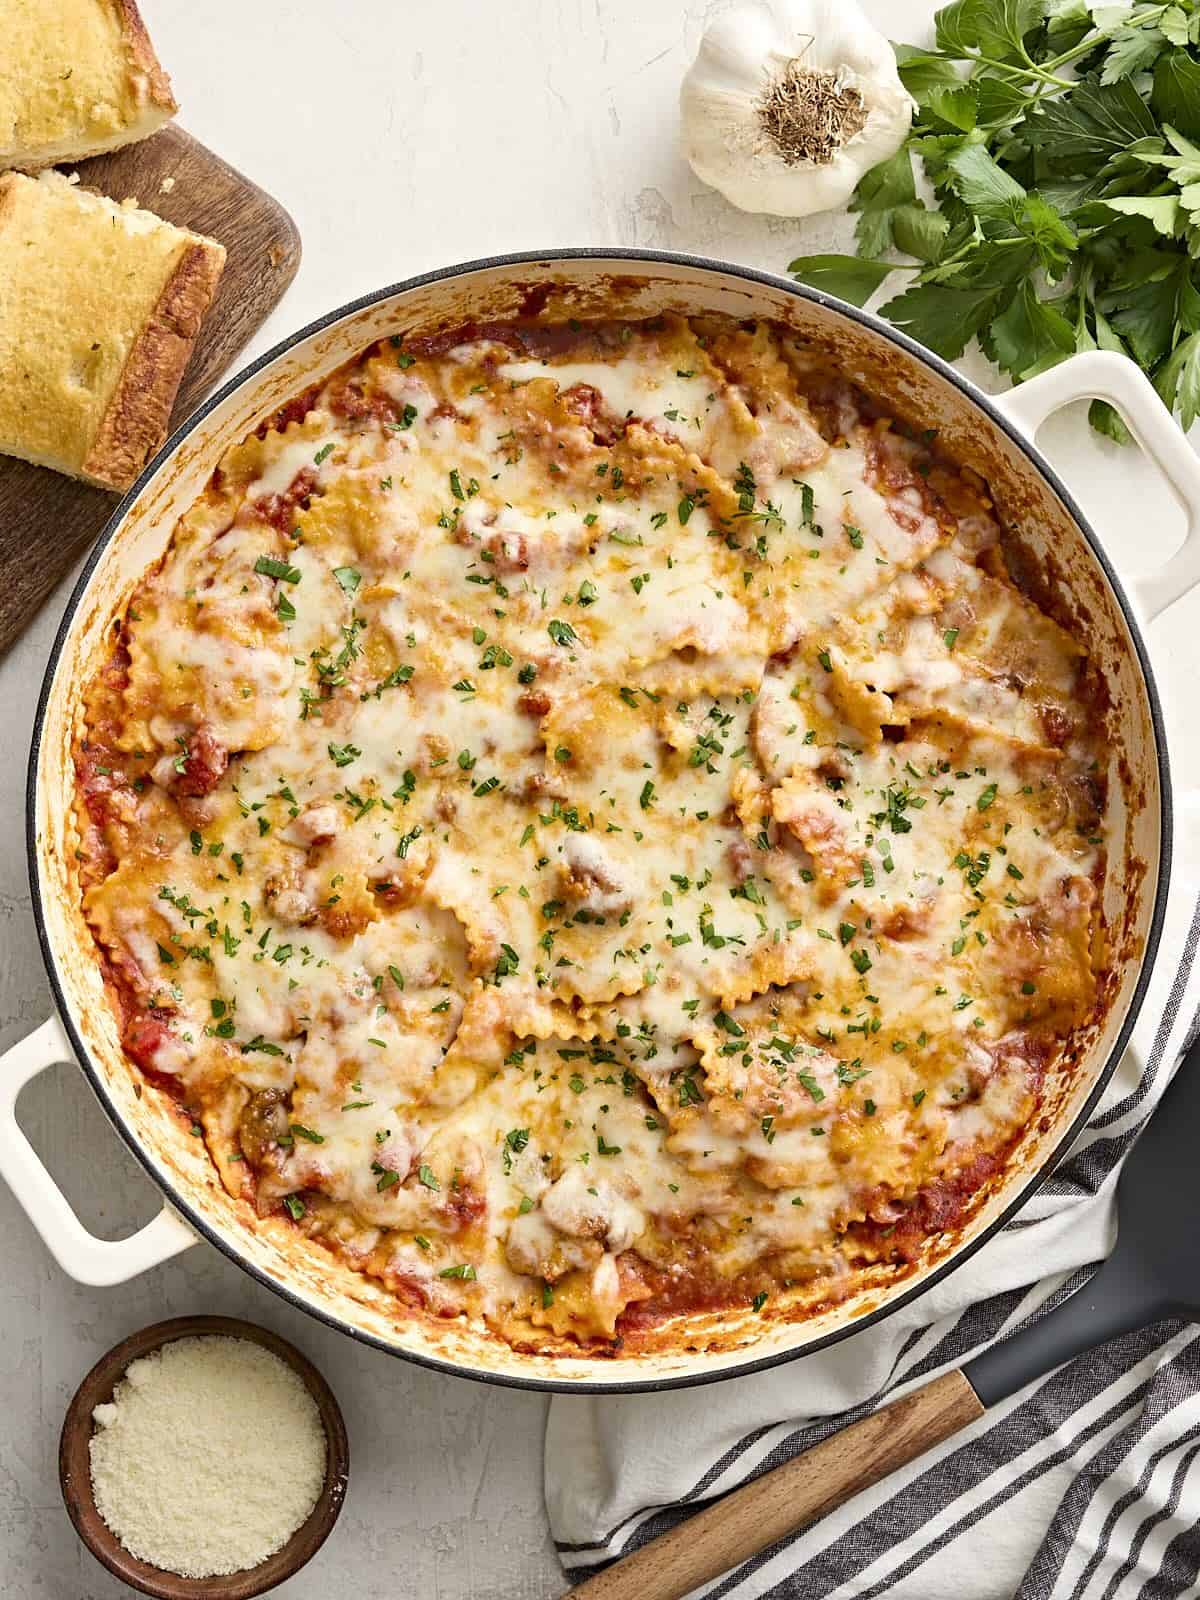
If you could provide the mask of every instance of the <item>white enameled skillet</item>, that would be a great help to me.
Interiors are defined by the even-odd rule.
[[[1200,464],[1141,373],[1121,356],[1096,351],[1077,355],[996,402],[885,322],[782,279],[704,259],[642,251],[566,250],[477,261],[413,279],[342,307],[291,337],[227,384],[170,439],[116,510],[73,593],[51,652],[36,719],[28,784],[28,842],[34,909],[58,1014],[0,1059],[0,1170],[63,1269],[88,1285],[120,1283],[204,1238],[301,1309],[361,1340],[444,1371],[530,1387],[622,1392],[704,1382],[746,1372],[819,1349],[888,1314],[958,1266],[1025,1201],[1071,1143],[1117,1063],[1141,1002],[1158,942],[1172,853],[1170,783],[1161,709],[1142,634],[1143,623],[1200,580]],[[1081,631],[1108,684],[1113,828],[1105,905],[1112,936],[1104,1006],[1078,1042],[1073,1061],[1049,1083],[1043,1112],[973,1216],[911,1268],[875,1268],[853,1295],[799,1322],[770,1321],[748,1313],[693,1314],[668,1352],[551,1357],[518,1353],[468,1323],[412,1320],[384,1293],[276,1219],[260,1219],[225,1193],[200,1141],[190,1136],[155,1093],[139,1095],[121,1049],[74,878],[71,754],[84,688],[102,654],[113,615],[170,538],[176,520],[202,489],[220,455],[280,405],[387,333],[441,329],[539,312],[549,317],[645,315],[666,310],[774,318],[808,340],[898,416],[938,430],[947,453],[983,474],[1030,567]],[[1057,408],[1085,396],[1114,403],[1189,514],[1185,543],[1158,572],[1122,583],[1067,488],[1032,443],[1038,424]],[[76,1059],[116,1129],[166,1197],[159,1217],[127,1240],[99,1241],[84,1229],[17,1126],[13,1108],[21,1086],[51,1062]],[[91,1159],[108,1159],[101,1139]]]

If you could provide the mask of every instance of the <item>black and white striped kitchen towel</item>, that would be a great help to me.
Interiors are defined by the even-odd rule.
[[[1083,1283],[1111,1245],[1118,1167],[1200,1026],[1200,879],[1194,865],[1197,811],[1177,831],[1176,866],[1157,967],[1132,1041],[1097,1111],[1068,1161],[1009,1226],[942,1283],[883,1323],[815,1357],[717,1386],[632,1397],[555,1397],[546,1434],[544,1493],[562,1564],[574,1579],[664,1532],[706,1501],[813,1444],[883,1402],[969,1359],[992,1341],[1035,1318]],[[716,1597],[860,1600],[1127,1600],[1200,1594],[1200,1327],[1175,1323],[1129,1335],[1033,1384],[945,1445],[697,1594]]]

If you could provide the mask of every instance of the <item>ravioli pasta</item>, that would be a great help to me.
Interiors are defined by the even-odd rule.
[[[1104,858],[1099,699],[1082,645],[1017,585],[987,488],[772,325],[663,317],[637,322],[507,324],[381,342],[231,449],[114,626],[112,655],[92,683],[77,762],[83,896],[132,1068],[177,1099],[234,1195],[332,1250],[395,1294],[399,1316],[471,1317],[519,1348],[551,1351],[662,1340],[679,1313],[752,1304],[766,1317],[846,1294],[873,1264],[905,1264],[964,1217],[1038,1109],[1044,1081],[1096,1004]]]

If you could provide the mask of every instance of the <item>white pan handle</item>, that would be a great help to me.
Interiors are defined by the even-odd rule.
[[[117,1241],[100,1240],[85,1229],[18,1125],[14,1108],[21,1089],[40,1072],[57,1063],[74,1060],[74,1052],[56,1016],[0,1056],[0,1174],[59,1265],[75,1280],[90,1287],[119,1284],[157,1265],[197,1242],[197,1237],[166,1204],[150,1223],[129,1238]]]
[[[1130,359],[1114,351],[1081,352],[994,400],[999,407],[1031,440],[1045,419],[1069,403],[1083,399],[1104,399],[1115,408],[1145,453],[1166,478],[1187,515],[1187,530],[1183,543],[1158,571],[1134,576],[1128,582],[1144,619],[1149,622],[1200,582],[1200,460],[1167,410],[1147,377]]]

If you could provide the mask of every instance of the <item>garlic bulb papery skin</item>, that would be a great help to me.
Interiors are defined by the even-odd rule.
[[[796,218],[846,204],[863,172],[895,153],[910,130],[913,102],[899,79],[892,47],[863,14],[856,0],[763,0],[728,11],[709,27],[681,89],[682,148],[695,173],[741,210]]]

